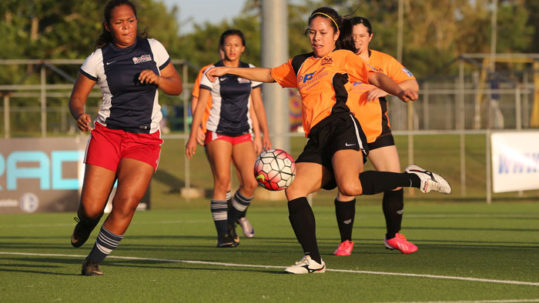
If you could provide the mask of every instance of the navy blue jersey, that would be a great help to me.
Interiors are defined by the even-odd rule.
[[[242,78],[234,75],[227,74],[220,77],[214,82],[210,82],[205,74],[202,78],[200,88],[210,90],[211,94],[212,104],[209,117],[206,126],[207,130],[220,134],[228,136],[237,136],[251,132],[251,121],[249,115],[249,100],[252,89],[260,86],[262,83]],[[239,67],[254,67],[253,65],[246,63],[240,62]],[[212,66],[224,66],[223,62],[219,61]]]
[[[170,61],[170,57],[161,43],[154,39],[137,38],[136,43],[126,48],[119,48],[111,43],[97,50],[88,57],[81,67],[81,73],[90,79],[96,81],[101,89],[103,96],[96,121],[109,128],[123,130],[136,133],[153,133],[159,130],[159,124],[162,118],[161,108],[158,102],[158,89],[156,85],[144,84],[140,83],[138,77],[141,71],[148,69],[159,75],[161,70],[167,66]]]

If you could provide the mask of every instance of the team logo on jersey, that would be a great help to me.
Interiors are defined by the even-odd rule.
[[[299,77],[299,82],[305,83],[306,82],[312,79],[314,74],[317,72],[313,72],[311,73],[305,74],[303,77],[303,75]]]
[[[332,57],[324,57],[322,60],[321,65],[323,65],[332,64],[333,62]]]
[[[413,75],[409,70],[404,67],[403,66],[402,71],[405,72],[408,76],[413,77]]]
[[[246,83],[250,83],[250,80],[244,78],[238,77],[237,82],[238,80],[238,83],[242,84]]]
[[[150,61],[152,60],[151,55],[148,54],[144,54],[139,57],[133,57],[132,59],[135,65],[136,64],[137,64]]]

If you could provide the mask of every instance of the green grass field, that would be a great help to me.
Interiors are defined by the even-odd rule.
[[[329,271],[318,275],[291,275],[283,273],[283,269],[301,257],[302,253],[289,224],[285,205],[266,206],[254,203],[247,214],[256,229],[256,238],[242,239],[239,247],[231,249],[216,249],[215,233],[208,205],[169,210],[138,211],[120,246],[101,266],[105,274],[100,277],[80,277],[80,264],[95,241],[96,230],[86,245],[78,249],[70,248],[69,239],[74,225],[72,213],[0,215],[0,302],[472,302],[539,302],[539,203],[453,203],[407,202],[403,232],[420,247],[418,253],[406,255],[384,249],[382,241],[385,230],[383,217],[379,203],[358,203],[354,238],[357,246],[350,257],[336,257],[331,255],[339,240],[333,208],[323,205],[314,205],[320,249]],[[202,200],[192,205],[203,205]]]

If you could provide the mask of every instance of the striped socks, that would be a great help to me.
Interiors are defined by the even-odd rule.
[[[123,237],[122,235],[117,235],[111,232],[102,225],[101,229],[95,244],[87,258],[93,263],[101,264],[105,257],[107,256],[118,246]]]
[[[228,216],[228,206],[226,200],[215,200],[211,199],[211,211],[214,222],[219,236],[225,236],[228,232],[227,222]]]
[[[231,207],[229,208],[228,217],[228,222],[233,225],[240,218],[244,216],[253,198],[249,198],[245,197],[241,194],[239,190],[237,190],[232,200]]]

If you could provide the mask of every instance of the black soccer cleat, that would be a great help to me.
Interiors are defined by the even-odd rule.
[[[228,224],[228,230],[229,236],[233,241],[235,244],[235,246],[238,246],[240,242],[240,239],[235,229],[236,225],[235,223],[231,224]]]
[[[220,248],[231,248],[235,247],[239,245],[239,241],[237,242],[234,240],[235,239],[228,234],[227,235],[219,236],[218,237],[217,247]]]
[[[94,263],[92,262],[87,258],[83,261],[82,266],[81,275],[88,276],[94,276],[103,275],[103,272],[100,270],[99,265],[98,263]]]
[[[73,231],[71,239],[71,245],[76,248],[77,248],[83,245],[88,239],[92,231],[95,226],[95,224],[89,223],[91,224],[85,223],[83,223],[78,217],[74,217],[74,218],[77,223]]]

